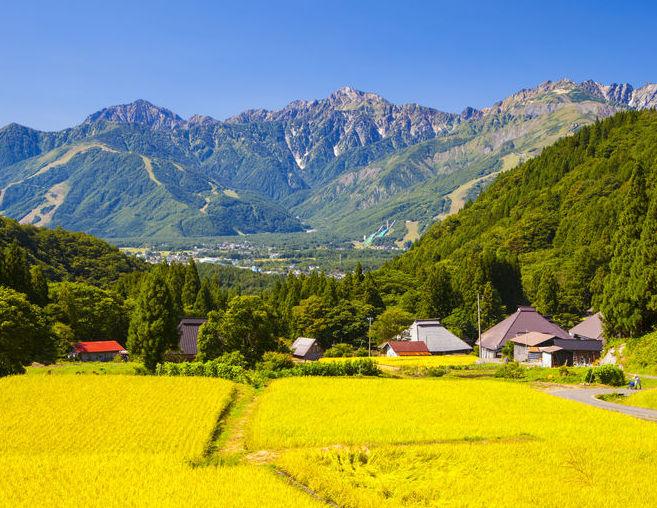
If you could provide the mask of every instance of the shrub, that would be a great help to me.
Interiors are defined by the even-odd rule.
[[[344,343],[340,343],[335,345],[327,350],[325,353],[325,357],[350,357],[354,356],[354,350],[352,346]]]
[[[614,365],[605,365],[588,369],[584,377],[584,382],[605,384],[612,386],[622,386],[626,384],[625,376],[623,370]]]
[[[495,378],[518,379],[523,379],[526,375],[524,369],[520,366],[518,362],[512,362],[502,366],[495,371]]]
[[[369,356],[369,352],[367,348],[363,347],[360,347],[355,351],[354,356],[359,357],[367,357]]]
[[[258,370],[271,371],[278,371],[295,367],[294,366],[294,362],[289,354],[274,352],[266,352],[263,356],[262,361],[258,365]]]

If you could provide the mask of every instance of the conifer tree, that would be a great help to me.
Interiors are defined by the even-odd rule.
[[[185,268],[185,278],[182,293],[182,303],[185,309],[192,309],[196,300],[197,295],[200,288],[200,282],[196,266],[192,257]]]
[[[420,312],[421,317],[426,318],[445,318],[450,314],[454,306],[454,300],[455,296],[452,287],[451,277],[446,267],[438,263],[430,270],[425,282],[421,293]]]
[[[623,203],[622,212],[617,223],[617,231],[612,243],[613,255],[609,265],[609,272],[604,283],[604,290],[601,309],[605,318],[605,322],[610,332],[625,335],[630,335],[641,332],[643,316],[636,299],[637,292],[636,288],[641,284],[635,279],[638,275],[636,268],[637,258],[639,254],[641,235],[647,207],[647,198],[644,168],[638,162],[633,169],[628,190]]]
[[[31,290],[30,284],[31,280],[30,269],[27,259],[27,253],[19,244],[15,239],[5,250],[4,275],[6,285],[14,289],[19,292],[26,294],[30,294]]]
[[[34,265],[31,269],[31,287],[32,291],[31,298],[33,302],[40,306],[45,306],[48,302],[48,285],[42,267],[39,265]]]
[[[537,292],[536,299],[537,310],[542,314],[553,316],[557,314],[559,310],[559,284],[557,279],[552,270],[549,269],[542,272]]]
[[[194,305],[194,312],[199,315],[204,316],[213,308],[213,304],[212,299],[210,285],[208,278],[204,278],[197,295]]]
[[[165,350],[177,347],[179,339],[177,327],[177,317],[174,307],[171,293],[163,277],[154,271],[145,278],[130,323],[127,347],[130,352],[142,358],[145,367],[150,371],[154,371],[157,364],[162,361]]]

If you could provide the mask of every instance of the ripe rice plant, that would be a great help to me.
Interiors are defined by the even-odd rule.
[[[238,507],[258,505],[265,498],[269,506],[318,506],[312,498],[288,486],[265,468],[253,466],[218,467],[192,467],[190,461],[202,455],[221,411],[229,401],[234,385],[224,380],[201,378],[173,378],[118,376],[17,376],[0,379],[0,497],[0,506],[209,506]]]
[[[410,366],[429,367],[452,366],[474,365],[478,358],[472,355],[439,355],[435,356],[419,356],[397,357],[388,357],[382,356],[370,358],[378,364],[393,367]],[[324,357],[319,361],[326,363],[338,362],[348,360],[352,360],[352,358],[332,358]]]

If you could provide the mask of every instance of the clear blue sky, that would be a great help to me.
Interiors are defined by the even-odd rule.
[[[347,1],[200,1],[142,2],[138,0],[31,2],[4,2],[0,18],[0,125],[16,122],[48,131],[76,125],[91,113],[107,106],[144,98],[187,117],[196,112],[222,119],[249,108],[278,109],[294,99],[322,98],[345,85],[380,94],[396,103],[414,102],[457,113],[467,106],[484,107],[523,88],[566,77],[579,81],[591,78],[604,83],[629,82],[635,86],[657,81],[657,1],[565,1],[535,2],[401,1],[393,2]]]

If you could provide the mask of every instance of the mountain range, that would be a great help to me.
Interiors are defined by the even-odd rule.
[[[657,85],[649,84],[635,90],[630,84],[615,85],[561,80],[519,92],[487,108],[448,113],[415,104],[396,105],[375,94],[344,87],[323,100],[293,102],[279,111],[249,110],[222,121],[197,114],[186,120],[169,110],[142,100],[97,111],[76,127],[56,132],[42,132],[13,123],[0,130],[0,213],[24,223],[82,231],[108,239],[129,238],[160,239],[269,232],[288,233],[314,228],[353,240],[376,230],[384,221],[397,221],[389,238],[399,241],[456,211],[501,173],[536,155],[559,138],[622,110],[657,107]]]

